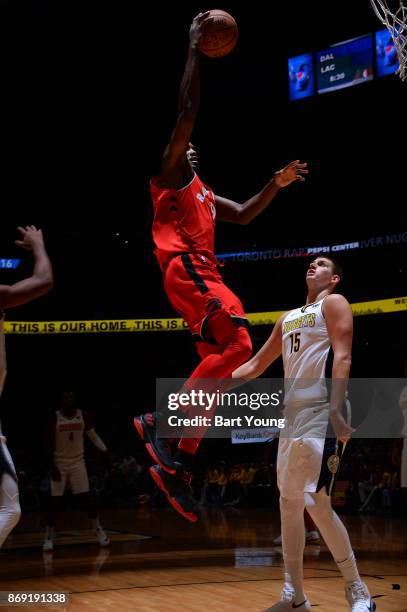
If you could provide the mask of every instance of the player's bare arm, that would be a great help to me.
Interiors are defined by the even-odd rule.
[[[7,364],[6,357],[5,340],[4,333],[0,333],[0,396],[1,396],[4,386],[7,374]],[[2,325],[4,321],[4,312],[0,310],[0,325]]]
[[[0,285],[0,307],[5,309],[24,304],[49,292],[53,285],[53,277],[52,266],[46,251],[43,238],[42,231],[33,226],[26,226],[17,228],[21,235],[21,239],[14,241],[17,245],[26,250],[32,251],[34,258],[34,267],[32,276],[9,286],[5,285]]]
[[[269,338],[257,353],[248,361],[232,372],[232,378],[247,380],[253,379],[258,377],[282,354],[282,322],[287,313],[284,313],[277,321]]]
[[[85,427],[85,433],[88,438],[96,448],[106,455],[106,457],[112,459],[113,455],[108,449],[103,441],[97,433],[94,428],[92,420],[88,413],[83,412],[83,416]]]
[[[193,173],[186,154],[200,104],[200,77],[199,73],[200,55],[198,47],[204,28],[211,20],[208,12],[199,13],[193,20],[189,32],[190,41],[185,69],[181,83],[179,94],[178,115],[176,125],[169,142],[164,152],[160,176],[161,186],[178,189],[184,186],[185,181],[191,180]]]
[[[245,225],[252,221],[256,217],[264,210],[265,210],[281,189],[295,182],[304,182],[306,173],[308,175],[307,163],[301,163],[300,160],[295,160],[282,169],[276,172],[273,177],[264,187],[261,191],[243,203],[239,203],[216,195],[217,218],[223,221]]]
[[[345,442],[355,430],[345,422],[341,412],[348,382],[352,358],[353,318],[352,310],[346,298],[338,294],[333,294],[326,297],[323,308],[323,312],[333,351],[332,384],[330,403],[330,420],[336,436],[340,440]]]

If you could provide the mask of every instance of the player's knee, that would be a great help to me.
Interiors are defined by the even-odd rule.
[[[228,360],[231,367],[235,369],[245,362],[250,358],[252,351],[252,346],[251,339],[246,329],[241,327],[235,327],[224,350],[227,350]]]
[[[234,369],[249,359],[252,353],[252,344],[250,336],[246,328],[238,325],[228,311],[221,307],[213,312],[208,320],[204,336],[213,338],[222,351],[228,351],[228,361]]]
[[[242,363],[246,361],[251,358],[253,348],[251,339],[247,329],[241,327],[237,328],[237,332],[239,345],[240,350],[239,351],[241,359],[242,359]]]
[[[253,347],[252,340],[249,333],[247,330],[248,329],[240,328],[241,333],[242,332],[244,357],[249,360],[252,355],[253,351]]]
[[[280,495],[280,510],[286,524],[287,526],[291,520],[295,521],[298,517],[303,512],[304,508],[304,502],[302,498],[288,498]]]
[[[291,509],[295,509],[301,502],[301,498],[291,497],[286,497],[282,495],[280,497],[280,508]]]
[[[236,329],[229,313],[224,309],[220,303],[210,312],[209,311],[207,317],[202,327],[202,335],[206,338],[213,338],[219,345],[226,344],[230,339]]]
[[[313,493],[309,494],[305,497],[306,508],[311,512],[312,516],[317,516],[321,519],[328,519],[332,517],[333,513],[330,497],[326,494],[325,490],[321,490],[317,493]]]

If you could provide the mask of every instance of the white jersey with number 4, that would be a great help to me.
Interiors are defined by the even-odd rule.
[[[284,402],[286,406],[306,405],[323,403],[327,402],[328,395],[325,377],[326,362],[331,344],[322,309],[324,298],[319,301],[290,311],[282,321],[282,354],[284,366],[285,388],[285,398]]]
[[[61,411],[56,411],[55,447],[54,457],[57,463],[73,463],[81,461],[84,456],[84,435],[85,425],[82,412],[79,408],[71,419],[63,415]]]

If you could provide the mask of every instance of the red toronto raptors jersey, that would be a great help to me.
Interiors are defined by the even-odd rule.
[[[215,198],[213,192],[203,183],[196,173],[190,183],[183,188],[178,190],[171,188],[160,188],[157,184],[157,177],[151,180],[151,194],[154,208],[153,239],[156,246],[155,254],[162,270],[175,253],[188,252],[202,253],[210,258],[214,258],[214,230],[216,213]]]

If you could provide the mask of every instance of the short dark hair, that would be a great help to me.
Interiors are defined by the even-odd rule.
[[[328,260],[332,262],[333,273],[339,276],[339,277],[342,282],[344,274],[342,266],[340,265],[336,259],[329,257],[327,257]]]
[[[338,275],[341,280],[343,280],[343,269],[341,265],[337,260],[332,258],[333,257],[328,257],[329,261],[333,262],[332,263],[332,267],[333,273]]]
[[[332,263],[332,269],[334,274],[339,276],[341,282],[343,280],[343,276],[344,276],[343,270],[341,266],[336,259],[333,258],[322,254],[314,258],[314,261],[319,258],[323,258],[326,259]]]

